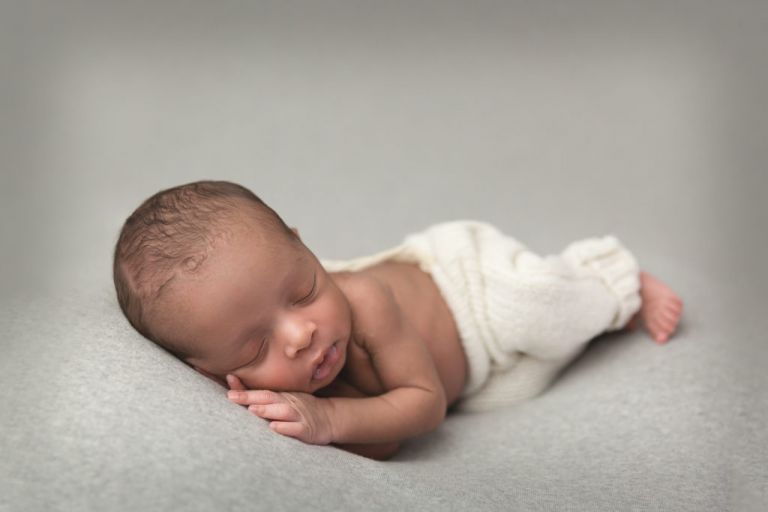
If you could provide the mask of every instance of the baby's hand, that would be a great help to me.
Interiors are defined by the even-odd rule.
[[[265,390],[244,390],[241,382],[235,380],[227,378],[231,388],[228,394],[228,398],[235,403],[248,406],[249,411],[258,416],[271,421],[270,428],[280,434],[296,438],[304,442],[312,444],[327,444],[333,441],[330,417],[328,411],[329,402],[325,400],[306,393],[292,392],[276,392]]]
[[[245,391],[246,389],[241,380],[235,375],[227,374],[226,377],[226,382],[231,390],[241,391]]]

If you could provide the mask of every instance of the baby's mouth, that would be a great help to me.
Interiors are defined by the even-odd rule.
[[[323,380],[329,375],[339,358],[339,353],[336,342],[326,351],[323,358],[314,371],[313,376],[313,380]]]

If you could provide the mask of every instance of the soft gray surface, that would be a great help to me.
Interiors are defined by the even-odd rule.
[[[466,2],[141,2],[106,8],[102,2],[0,3],[0,236],[1,244],[0,510],[394,510],[762,510],[768,501],[768,416],[765,290],[768,286],[765,197],[768,125],[767,7],[761,2]],[[111,251],[121,222],[141,200],[162,187],[207,177],[240,181],[268,200],[323,258],[351,257],[389,247],[407,233],[444,219],[475,218],[493,222],[542,253],[557,251],[574,238],[614,232],[632,249],[645,268],[672,282],[688,305],[680,333],[668,346],[656,347],[642,332],[601,337],[544,396],[515,408],[482,415],[451,415],[436,433],[410,443],[392,462],[374,462],[330,448],[306,446],[269,432],[264,423],[226,401],[220,389],[132,332],[118,311],[109,280]]]

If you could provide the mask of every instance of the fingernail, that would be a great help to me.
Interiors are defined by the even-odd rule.
[[[227,395],[229,399],[238,399],[240,395],[239,394],[238,392],[230,390],[231,391],[228,391]]]

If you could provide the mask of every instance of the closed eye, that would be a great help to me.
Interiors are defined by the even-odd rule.
[[[316,272],[313,277],[313,281],[312,286],[308,294],[303,297],[298,301],[297,300],[297,304],[303,304],[309,302],[313,297],[315,293],[317,287]]]

